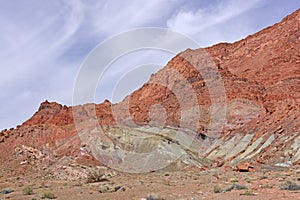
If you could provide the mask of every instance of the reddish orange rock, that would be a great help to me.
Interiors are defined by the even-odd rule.
[[[241,163],[236,166],[235,170],[239,172],[252,172],[254,171],[254,167],[250,164],[252,163],[245,162],[247,163]]]
[[[6,164],[13,160],[15,148],[24,145],[51,150],[56,157],[71,156],[80,157],[81,140],[78,135],[75,123],[80,123],[90,119],[97,120],[103,128],[117,125],[128,125],[132,126],[160,124],[160,125],[192,129],[205,139],[212,120],[212,96],[218,100],[224,98],[227,108],[221,133],[210,132],[209,138],[226,136],[228,142],[231,138],[253,134],[253,138],[249,142],[248,147],[258,139],[262,140],[254,150],[260,149],[264,142],[269,142],[258,152],[251,157],[253,163],[260,162],[266,164],[277,162],[279,158],[284,160],[294,156],[297,152],[297,143],[293,143],[300,134],[300,61],[300,9],[278,23],[274,25],[235,43],[222,43],[204,49],[216,66],[217,73],[209,67],[201,63],[203,50],[198,49],[194,50],[188,49],[171,59],[165,67],[152,76],[149,81],[118,104],[112,104],[107,100],[99,105],[94,103],[67,107],[54,102],[43,101],[36,113],[28,120],[16,129],[5,130],[0,133],[0,164]],[[208,83],[210,81],[214,83],[221,78],[224,85],[225,96],[213,95]],[[227,166],[231,158],[225,157],[232,152],[225,148],[224,152],[218,152],[212,156],[219,156],[216,160],[216,167]],[[237,171],[253,171],[253,166],[249,163],[237,164]],[[189,115],[196,106],[202,112],[196,116]],[[204,67],[205,73],[201,74],[195,67],[197,63]],[[189,118],[182,124],[182,113],[187,113]],[[235,150],[233,156],[241,155],[245,149]],[[239,147],[233,142],[226,147]],[[176,94],[176,88],[186,92]],[[218,121],[218,109],[215,115],[215,120]],[[223,151],[222,147],[213,150]],[[192,102],[193,94],[197,100]],[[247,148],[242,143],[240,148]],[[174,75],[180,74],[181,79]],[[285,149],[288,145],[292,149]],[[279,140],[285,137],[285,141]],[[289,151],[289,155],[284,154]]]

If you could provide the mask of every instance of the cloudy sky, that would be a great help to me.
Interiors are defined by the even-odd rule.
[[[0,117],[0,129],[14,127],[29,118],[37,109],[40,103],[46,99],[68,105],[72,105],[72,95],[74,84],[82,63],[85,58],[95,46],[113,35],[139,27],[159,27],[172,29],[188,36],[198,42],[199,45],[204,47],[220,42],[233,42],[245,37],[273,24],[278,22],[285,16],[300,8],[300,0],[294,0],[285,1],[279,0],[198,0],[128,0],[124,1],[112,0],[87,1],[81,0],[53,0],[49,1],[31,0],[0,0],[0,100],[1,104]],[[133,84],[128,91],[124,92],[121,96],[140,86],[142,82],[146,81],[151,73],[156,71],[160,66],[152,65],[156,67],[137,70],[141,77],[135,83],[133,74],[128,75]],[[106,98],[110,99],[109,92],[113,84],[113,78],[109,82],[104,84],[106,89],[98,89],[94,100],[100,102]],[[115,65],[122,68],[117,76],[122,76],[132,69],[125,67],[138,64],[129,62],[138,56],[134,55],[128,58],[115,63]],[[150,56],[154,63],[159,63],[163,66],[172,55],[162,53],[161,56]],[[149,58],[150,52],[138,55],[140,66],[144,57],[149,57],[146,63],[150,63]]]

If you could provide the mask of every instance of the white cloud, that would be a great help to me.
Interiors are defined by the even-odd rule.
[[[159,0],[143,1],[139,0],[125,1],[111,0],[109,1],[102,1],[97,4],[99,5],[92,5],[89,10],[90,15],[91,19],[91,24],[95,31],[109,34],[114,34],[134,28],[142,26],[148,26],[155,25],[157,26],[160,21],[164,22],[164,18],[167,18],[174,9],[175,7],[179,5],[179,0],[165,0],[163,1]]]
[[[0,98],[2,105],[6,105],[1,109],[1,116],[7,117],[1,117],[0,128],[12,126],[13,124],[20,123],[30,116],[37,109],[38,103],[46,98],[59,99],[68,100],[65,96],[59,98],[60,90],[66,90],[65,85],[69,86],[70,91],[73,84],[65,84],[69,81],[73,82],[73,77],[68,77],[60,78],[64,68],[57,59],[72,45],[72,38],[78,29],[82,21],[82,14],[80,1],[72,1],[72,4],[64,4],[66,3],[54,4],[48,7],[44,7],[40,4],[29,5],[30,10],[24,1],[22,5],[15,5],[14,12],[5,10],[5,7],[0,8],[0,26],[1,32],[0,41],[4,41],[4,45],[0,50],[1,69],[0,78],[0,86],[2,94]],[[60,86],[55,85],[53,81],[60,81]],[[74,76],[74,73],[68,73]]]
[[[5,48],[0,50],[1,68],[5,73],[0,73],[0,85],[5,84],[13,79],[15,80],[21,76],[31,78],[42,68],[45,70],[45,68],[50,67],[55,63],[55,59],[61,55],[70,45],[68,41],[77,30],[81,22],[79,6],[72,1],[74,3],[59,12],[54,12],[54,9],[50,9],[42,16],[33,14],[33,18],[19,19],[11,20],[9,15],[7,18],[3,18],[0,22],[2,28],[1,35],[6,44]],[[41,19],[37,21],[36,17],[40,17]],[[35,9],[40,9],[40,7],[36,7]]]
[[[238,0],[230,0],[228,1],[220,1],[220,3],[212,6],[197,9],[196,11],[190,10],[181,11],[179,12],[167,21],[167,26],[172,29],[185,34],[193,37],[199,35],[200,32],[205,31],[217,25],[224,23],[229,20],[236,18],[240,15],[257,6],[265,0],[254,0],[250,1]]]

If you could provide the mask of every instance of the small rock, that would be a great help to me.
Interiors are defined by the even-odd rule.
[[[102,185],[99,190],[100,193],[107,193],[108,192],[110,188],[108,186],[104,185]]]
[[[0,190],[0,194],[9,194],[15,191],[13,190],[2,190],[1,192]]]
[[[250,172],[254,171],[254,168],[250,163],[246,162],[248,163],[241,163],[236,166],[236,171],[241,172]]]
[[[290,161],[287,162],[274,164],[276,165],[275,166],[279,167],[283,167],[288,168],[292,166],[292,162]]]
[[[147,200],[163,200],[163,198],[158,195],[154,194],[149,195],[146,199]]]
[[[27,164],[27,161],[24,161],[20,162],[20,166],[21,165]]]
[[[230,187],[225,189],[225,190],[223,191],[228,192],[232,190],[242,190],[247,189],[247,187],[242,185],[236,184],[235,184],[231,186]]]

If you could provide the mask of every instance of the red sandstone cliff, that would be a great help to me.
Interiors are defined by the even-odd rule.
[[[267,163],[273,159],[272,155],[276,155],[284,160],[291,158],[294,163],[300,160],[299,146],[293,146],[293,141],[300,137],[300,28],[300,9],[285,18],[281,22],[259,32],[233,44],[225,43],[215,45],[205,49],[214,63],[224,85],[226,97],[225,102],[227,107],[226,116],[221,136],[225,144],[232,138],[239,134],[242,139],[245,135],[254,134],[245,148],[250,147],[261,137],[261,143],[252,150],[259,150],[260,146],[265,151],[258,151],[254,156],[256,162]],[[126,124],[130,116],[136,125],[144,125],[152,123],[149,113],[151,106],[158,104],[163,106],[166,116],[156,116],[157,121],[166,120],[165,126],[192,128],[205,135],[211,121],[210,107],[212,106],[211,93],[205,77],[195,68],[195,64],[200,58],[203,50],[186,50],[173,58],[164,68],[154,75],[144,86],[127,97],[121,103],[113,105],[106,101],[101,104],[69,107],[60,105],[56,103],[45,102],[41,104],[39,110],[27,121],[17,128],[0,132],[0,159],[2,164],[13,160],[13,153],[15,148],[23,144],[37,148],[44,145],[51,147],[59,155],[75,155],[80,157],[79,148],[81,144],[74,122],[74,116],[81,116],[83,121],[96,111],[97,119],[102,126],[113,126],[117,123]],[[193,118],[184,124],[180,124],[182,110],[186,111],[195,106],[199,106],[202,115],[196,128],[194,126],[195,122]],[[245,156],[242,151],[238,151],[231,157],[227,157],[220,151],[222,144],[207,151],[205,155],[212,160],[223,159],[233,160],[240,156]],[[175,94],[173,89],[190,87],[191,91],[184,94],[182,99]],[[184,83],[176,78],[175,73],[180,74],[187,83]],[[196,94],[197,102],[188,101]],[[126,102],[130,106],[127,114]],[[210,77],[213,81],[220,77]],[[273,138],[270,144],[263,145]],[[112,116],[112,107],[115,112]],[[238,145],[238,140],[234,145]]]

